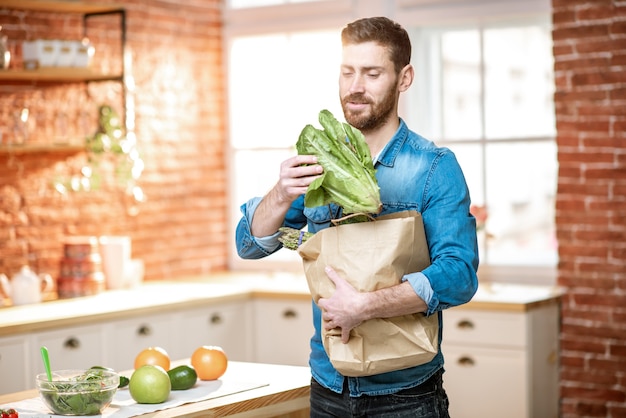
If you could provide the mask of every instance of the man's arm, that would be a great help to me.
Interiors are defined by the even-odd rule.
[[[394,286],[370,292],[358,292],[345,280],[338,275],[331,267],[327,267],[326,272],[329,278],[334,282],[336,287],[333,295],[329,298],[319,298],[318,303],[323,312],[322,317],[325,329],[342,328],[342,342],[347,343],[351,330],[366,320],[376,318],[387,318],[427,311],[427,305],[416,293],[410,283],[406,281]]]

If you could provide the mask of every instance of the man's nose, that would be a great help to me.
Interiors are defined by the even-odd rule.
[[[364,77],[360,75],[356,75],[353,79],[350,85],[350,90],[349,88],[350,93],[363,93],[365,89],[364,88],[365,84],[364,83]]]

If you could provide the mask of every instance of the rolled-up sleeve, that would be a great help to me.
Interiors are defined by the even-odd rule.
[[[243,215],[238,224],[236,230],[236,245],[238,254],[241,258],[248,259],[256,259],[264,257],[278,250],[281,244],[278,240],[280,232],[264,237],[253,237],[250,227],[253,215],[261,200],[258,196],[241,205],[240,209]]]
[[[431,306],[431,302],[433,299],[434,292],[427,277],[421,272],[415,272],[417,273],[406,274],[402,279],[403,282],[408,281],[417,295],[427,304],[428,308],[426,314],[434,313],[434,306]]]

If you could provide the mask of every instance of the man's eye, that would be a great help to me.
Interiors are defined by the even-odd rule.
[[[367,74],[369,78],[371,78],[375,79],[379,77],[380,75],[381,74],[377,72],[375,73],[369,73]]]

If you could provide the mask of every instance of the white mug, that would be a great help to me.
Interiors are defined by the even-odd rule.
[[[127,287],[126,278],[126,274],[131,258],[131,240],[129,236],[101,236],[99,239],[100,251],[107,289],[121,289]]]

